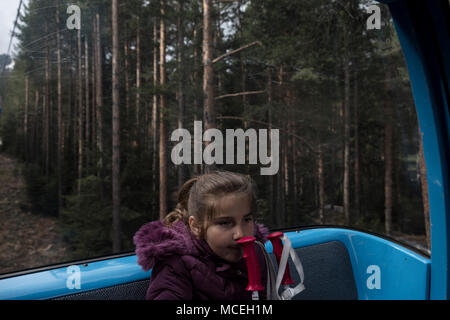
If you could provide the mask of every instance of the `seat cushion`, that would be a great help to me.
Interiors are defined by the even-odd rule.
[[[294,297],[293,300],[353,300],[358,298],[358,296],[351,263],[346,247],[339,241],[334,241],[295,249],[302,263],[304,271],[304,281],[305,289]],[[294,285],[299,283],[300,279],[290,258],[289,263],[291,276],[295,283]],[[272,253],[271,258],[274,264],[277,265],[275,257]]]

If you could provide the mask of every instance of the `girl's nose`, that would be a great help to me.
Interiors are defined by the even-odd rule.
[[[234,231],[233,236],[233,240],[237,240],[236,241],[240,239],[244,236],[244,234],[242,226],[237,225]]]

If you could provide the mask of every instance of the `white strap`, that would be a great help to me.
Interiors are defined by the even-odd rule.
[[[274,265],[267,252],[264,245],[260,242],[259,241],[255,241],[259,246],[263,252],[266,264],[267,274],[266,298],[268,300],[278,300],[282,299],[279,296],[275,286],[274,285],[276,280],[275,269]]]
[[[264,245],[261,242],[255,241],[261,248],[265,258],[267,270],[267,278],[266,295],[268,300],[289,300],[305,289],[304,282],[304,273],[301,261],[292,247],[292,243],[285,234],[281,239],[284,243],[284,245],[277,275],[275,275],[275,267],[266,250]],[[278,292],[280,287],[281,283],[287,264],[290,255],[300,279],[300,283],[293,288],[286,286],[280,296]]]
[[[292,243],[286,235],[283,235],[281,239],[284,241],[284,245],[281,258],[277,277],[276,288],[278,292],[287,264],[289,255],[290,255],[295,267],[298,274],[299,274],[300,280],[299,284],[293,288],[287,287],[282,291],[281,298],[284,300],[289,300],[296,295],[301,292],[305,289],[304,282],[304,274],[303,267],[301,261],[292,247]]]

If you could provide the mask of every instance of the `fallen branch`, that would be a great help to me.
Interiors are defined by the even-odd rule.
[[[246,95],[259,94],[265,93],[265,91],[263,90],[261,91],[251,91],[235,93],[223,95],[216,97],[215,96],[215,100],[217,100],[229,97],[233,97]]]
[[[256,41],[239,48],[226,53],[214,59],[213,60],[212,62],[213,64],[219,61],[228,56],[236,53],[250,47],[258,44],[258,45],[262,46],[262,44],[260,41]]]

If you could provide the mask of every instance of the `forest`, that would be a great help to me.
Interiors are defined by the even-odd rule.
[[[421,237],[429,249],[429,213],[426,172],[421,139],[407,70],[394,26],[386,6],[381,4],[381,29],[367,29],[369,0],[156,0],[30,0],[19,19],[15,35],[18,40],[10,67],[3,69],[0,79],[0,94],[3,110],[0,116],[0,151],[21,160],[31,212],[55,218],[74,259],[135,250],[131,238],[142,224],[164,217],[175,207],[177,191],[189,178],[214,169],[235,171],[250,175],[255,180],[258,190],[258,220],[272,229],[317,225],[337,225],[363,229],[395,238]],[[170,138],[175,129],[184,128],[192,134],[200,122],[203,130],[216,129],[225,135],[227,129],[279,131],[278,170],[273,174],[261,175],[262,164],[251,160],[248,140],[244,162],[175,164],[171,155],[177,143]],[[268,147],[274,151],[272,136],[268,134]],[[4,65],[9,64],[9,57],[3,55]]]

